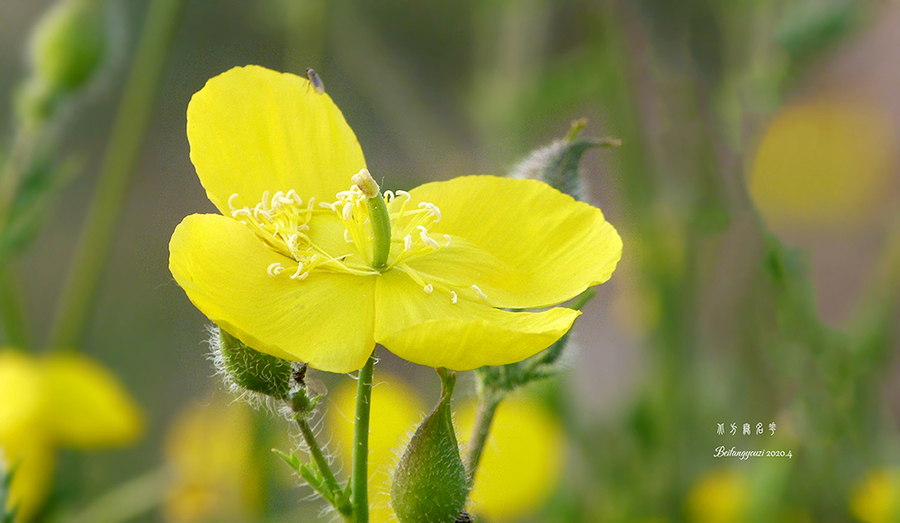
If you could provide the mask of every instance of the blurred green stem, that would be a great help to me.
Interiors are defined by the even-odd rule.
[[[76,514],[65,519],[69,523],[118,523],[131,520],[139,515],[150,511],[161,504],[165,499],[170,489],[172,478],[171,471],[166,467],[161,467],[130,480],[110,491]]]
[[[42,126],[37,124],[24,124],[17,131],[13,140],[12,146],[6,159],[0,179],[0,231],[4,230],[8,222],[12,204],[14,200],[22,179],[30,163],[38,144],[41,134]]]
[[[130,177],[133,171],[147,128],[156,92],[183,4],[182,0],[154,0],[150,5],[135,56],[120,103],[97,183],[96,191],[91,202],[65,286],[62,292],[47,345],[53,347],[69,347],[77,345],[83,332],[87,312],[96,290],[97,281],[104,267]]]
[[[353,448],[352,453],[352,467],[350,483],[354,517],[355,523],[368,523],[368,496],[367,491],[368,469],[368,443],[371,394],[375,358],[373,353],[369,358],[364,367],[359,371],[358,380]]]
[[[11,276],[8,268],[0,264],[0,319],[6,337],[5,342],[21,349],[30,348],[30,339],[22,308],[22,303],[18,294],[18,289]]]
[[[474,427],[469,442],[466,463],[469,485],[470,489],[474,483],[477,470],[490,430],[497,408],[505,395],[502,391],[491,388],[485,388],[480,391],[480,402]]]

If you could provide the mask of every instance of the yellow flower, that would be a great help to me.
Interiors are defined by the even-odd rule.
[[[164,508],[167,522],[192,523],[207,521],[248,521],[259,503],[260,493],[259,476],[254,464],[251,411],[245,403],[234,402],[228,405],[195,406],[184,411],[175,421],[168,432],[165,443],[166,460],[174,475],[174,483]]]
[[[543,406],[532,399],[517,394],[504,399],[496,411],[487,443],[483,452],[470,499],[471,511],[494,522],[517,521],[542,506],[559,482],[563,468],[565,453],[565,440],[560,421]],[[461,444],[466,445],[475,421],[476,405],[471,403],[459,409],[457,424]]]
[[[893,468],[883,468],[869,471],[863,480],[856,486],[851,495],[850,506],[850,513],[860,521],[867,523],[888,523],[900,520],[900,482],[900,470]]]
[[[788,107],[777,114],[767,130],[758,150],[753,168],[750,189],[753,199],[770,226],[779,231],[812,225],[847,226],[862,222],[871,215],[888,191],[896,147],[891,120],[884,110],[859,100],[836,98],[816,100]]]
[[[385,268],[373,269],[372,229],[363,192],[350,179],[366,167],[357,139],[327,94],[319,94],[306,79],[249,65],[214,77],[191,99],[187,114],[191,159],[210,200],[223,215],[190,215],[176,228],[170,243],[170,270],[193,303],[215,323],[254,349],[332,372],[347,372],[362,368],[377,342],[414,363],[460,370],[519,361],[549,346],[569,329],[578,312],[560,307],[534,313],[512,313],[501,308],[538,308],[558,304],[609,278],[621,254],[622,241],[598,209],[577,201],[540,182],[478,175],[425,184],[410,191],[385,192],[391,228],[390,253]]]
[[[50,486],[55,460],[55,447],[62,446],[85,449],[125,444],[135,439],[143,428],[142,416],[117,379],[93,361],[79,354],[54,353],[38,358],[7,348],[0,349],[0,457],[7,463],[17,466],[11,488],[9,506],[19,505],[23,520],[27,521],[41,504]]]
[[[518,396],[510,396],[498,408],[470,498],[473,512],[497,522],[512,521],[527,515],[542,505],[558,483],[564,462],[564,438],[559,421],[538,404]],[[369,482],[370,520],[374,523],[398,521],[390,505],[390,489],[396,464],[417,425],[426,415],[417,392],[398,378],[381,374],[382,378],[373,389],[369,445]],[[355,383],[349,382],[335,392],[327,413],[327,420],[346,470],[351,456],[355,399]],[[470,403],[461,407],[455,423],[461,444],[468,439],[475,416],[475,405]]]
[[[747,478],[740,471],[729,469],[720,469],[708,473],[701,477],[690,490],[687,501],[687,507],[690,521],[697,523],[736,523],[745,520],[750,494],[750,484]]]

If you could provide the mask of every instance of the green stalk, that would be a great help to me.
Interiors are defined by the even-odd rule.
[[[345,518],[350,512],[350,508],[347,504],[342,490],[333,472],[318,443],[306,417],[302,416],[297,416],[296,420],[302,435],[308,447],[310,456],[321,474],[325,484],[324,486],[330,491],[329,501],[332,501],[335,507]]]
[[[15,136],[0,177],[0,232],[4,229],[8,221],[13,201],[18,191],[21,181],[38,146],[43,126],[36,124],[22,124]]]
[[[370,405],[373,373],[375,360],[373,354],[368,360],[365,366],[359,371],[357,392],[353,450],[352,454],[351,489],[352,504],[355,523],[368,523],[368,497],[367,490],[368,468],[368,444]]]
[[[136,53],[119,106],[109,142],[103,160],[95,194],[91,202],[65,286],[62,292],[48,341],[50,347],[70,347],[78,344],[83,331],[87,312],[95,293],[98,280],[107,260],[113,234],[132,172],[146,132],[159,82],[182,8],[183,0],[153,0],[149,8]]]

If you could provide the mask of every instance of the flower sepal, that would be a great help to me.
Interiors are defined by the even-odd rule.
[[[278,399],[287,399],[290,392],[292,371],[291,362],[255,350],[216,325],[210,343],[213,348],[213,359],[216,366],[234,392],[239,395],[246,392],[255,393]]]
[[[417,523],[425,521],[436,523],[455,523],[462,514],[469,491],[466,470],[459,453],[459,449],[452,423],[450,401],[456,378],[455,373],[438,368],[442,383],[442,395],[438,404],[417,429],[403,454],[394,477],[391,493],[392,506],[401,523]]]

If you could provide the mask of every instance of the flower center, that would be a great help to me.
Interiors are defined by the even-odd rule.
[[[233,204],[238,195],[234,194],[228,199],[232,217],[249,226],[265,244],[288,259],[283,262],[272,263],[265,269],[270,277],[286,277],[300,281],[306,279],[314,271],[332,272],[359,275],[375,275],[393,269],[406,273],[429,295],[438,290],[454,305],[461,296],[482,301],[487,298],[477,285],[459,285],[433,275],[427,276],[409,266],[411,261],[448,247],[453,241],[450,235],[433,236],[428,230],[441,221],[441,211],[434,203],[424,202],[413,205],[411,195],[405,191],[384,191],[385,204],[396,208],[395,200],[400,200],[399,209],[388,213],[390,224],[390,248],[384,268],[373,268],[374,233],[367,205],[367,197],[357,184],[349,189],[338,193],[334,202],[317,202],[312,198],[306,202],[293,190],[286,192],[279,191],[270,197],[268,191],[264,192],[262,199],[255,207],[235,208]]]

